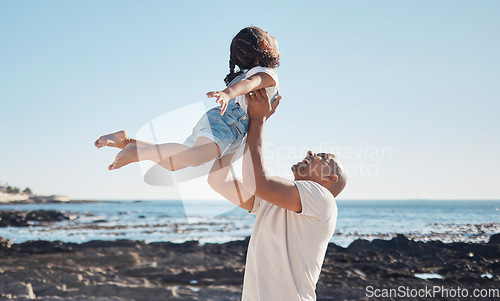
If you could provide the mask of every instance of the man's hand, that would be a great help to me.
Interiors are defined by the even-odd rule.
[[[279,94],[275,102],[271,105],[269,97],[265,89],[258,89],[260,90],[253,91],[246,94],[247,101],[248,105],[248,113],[251,120],[256,120],[264,122],[275,112],[278,105],[282,97]]]
[[[248,111],[251,118],[246,143],[247,149],[243,156],[243,183],[246,190],[250,192],[254,191],[254,195],[272,204],[284,209],[297,212],[302,212],[302,206],[299,192],[297,187],[293,181],[271,176],[268,175],[264,166],[263,153],[263,133],[264,123],[275,111],[281,98],[280,95],[271,106],[269,98],[264,89],[253,92],[256,94],[247,93]]]
[[[216,102],[220,104],[220,115],[222,116],[225,112],[227,108],[228,103],[230,99],[230,98],[229,94],[223,91],[211,91],[206,94],[208,98],[213,97],[217,98],[216,99]]]

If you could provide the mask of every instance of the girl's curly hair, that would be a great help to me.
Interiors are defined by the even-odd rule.
[[[264,40],[264,30],[253,26],[242,29],[232,40],[230,48],[230,55],[229,66],[230,72],[224,80],[227,86],[237,76],[243,73],[243,70],[247,70],[257,66],[274,68],[279,66],[279,58],[275,57],[268,51],[260,47],[260,43]],[[235,67],[239,66],[239,71],[235,73]]]

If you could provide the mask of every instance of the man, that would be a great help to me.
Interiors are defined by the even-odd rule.
[[[243,157],[243,182],[231,176],[231,163],[234,158],[234,154],[222,157],[214,166],[209,176],[209,184],[224,197],[257,216],[255,222],[248,249],[244,279],[242,301],[316,300],[315,290],[329,241],[334,232],[337,214],[335,198],[346,186],[346,176],[343,168],[337,157],[331,154],[308,152],[304,160],[292,166],[294,181],[268,175],[264,167],[262,146],[264,122],[274,113],[281,97],[272,105],[264,89],[247,94],[250,121],[245,153]]]

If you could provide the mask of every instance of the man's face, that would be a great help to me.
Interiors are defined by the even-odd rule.
[[[292,171],[294,174],[295,180],[312,180],[318,182],[325,176],[329,176],[332,172],[330,164],[330,156],[324,153],[320,153],[316,154],[308,150],[306,157],[301,161],[292,166]]]

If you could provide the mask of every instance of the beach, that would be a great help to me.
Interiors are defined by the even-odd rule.
[[[189,211],[186,204],[175,202],[80,202],[73,204],[26,204],[0,207],[0,249],[0,300],[240,300],[242,288],[247,247],[254,217],[238,209],[215,215],[227,209],[214,203],[196,204],[197,211]],[[410,299],[419,300],[462,300],[449,294],[469,294],[468,300],[494,300],[494,297],[472,297],[473,293],[499,294],[500,285],[500,224],[496,223],[498,202],[476,202],[473,208],[466,202],[424,202],[418,206],[411,202],[340,202],[337,230],[329,245],[317,287],[317,300],[373,300],[377,297],[390,296],[384,300]],[[469,219],[458,222],[465,211]],[[190,220],[186,217],[187,212],[196,213]],[[437,290],[431,298],[428,294],[431,290]],[[411,295],[428,292],[422,296]]]
[[[134,300],[240,300],[248,239],[220,244],[199,244],[196,240],[179,244],[167,242],[148,243],[129,240],[103,241],[93,241],[80,244],[44,241],[29,241],[18,245],[2,238],[0,242],[0,296],[5,300]],[[452,290],[459,288],[461,293],[486,292],[493,294],[500,288],[500,233],[490,237],[488,243],[443,243],[439,241],[422,242],[410,240],[402,234],[390,240],[356,240],[345,249],[330,242],[317,287],[317,300],[373,300],[369,294],[404,287],[408,293],[433,287]],[[458,300],[454,298],[435,297],[429,298],[424,296],[414,300]],[[494,297],[467,298],[467,300],[494,300]]]

